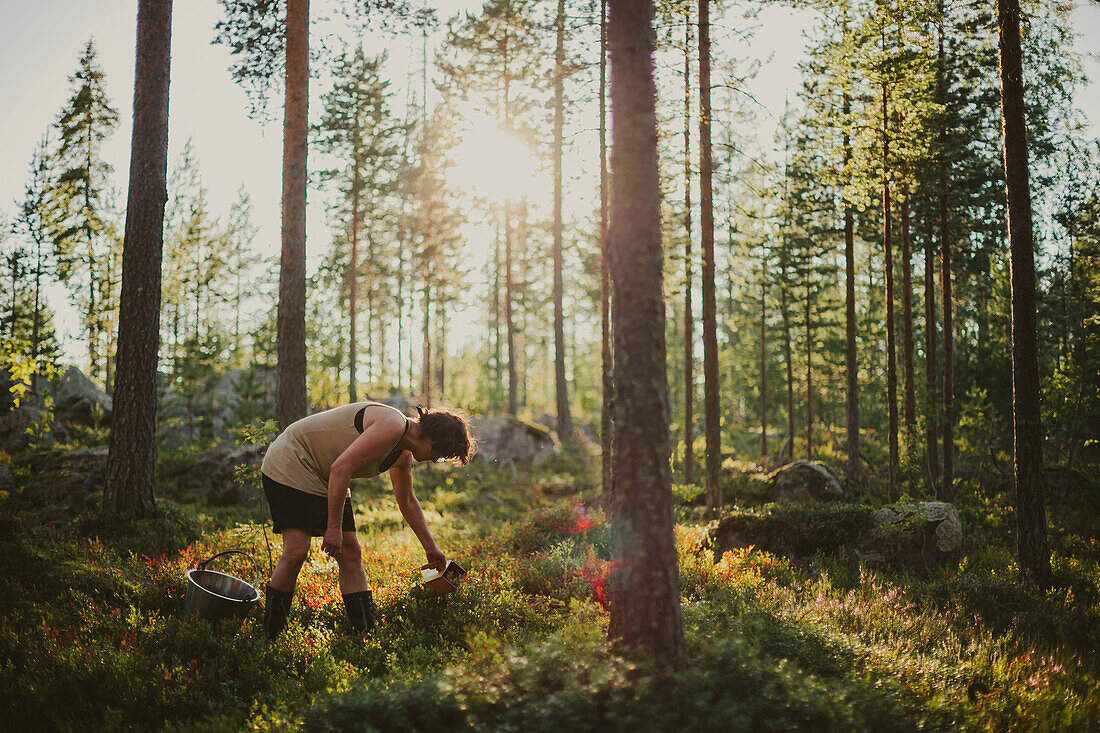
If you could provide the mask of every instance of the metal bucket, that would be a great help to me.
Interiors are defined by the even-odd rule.
[[[259,601],[260,594],[257,588],[259,578],[257,565],[250,554],[237,550],[231,550],[216,554],[186,572],[187,582],[184,611],[185,618],[199,618],[213,623],[232,619],[238,624],[242,623]],[[257,569],[257,578],[252,585],[234,576],[206,569],[207,565],[214,559],[227,554],[242,554],[249,558]]]

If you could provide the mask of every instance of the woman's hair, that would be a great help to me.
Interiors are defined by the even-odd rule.
[[[469,432],[468,415],[460,410],[433,409],[426,411],[418,407],[421,435],[428,438],[437,452],[457,465],[467,465],[476,451],[476,441]]]

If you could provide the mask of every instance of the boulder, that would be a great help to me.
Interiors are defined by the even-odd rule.
[[[552,456],[556,450],[555,440],[549,431],[539,426],[511,417],[493,417],[484,419],[472,427],[473,433],[478,443],[477,455],[482,459],[494,463],[510,461],[515,464],[529,464]]]
[[[96,425],[110,422],[112,411],[112,402],[110,397],[77,368],[70,366],[52,385],[55,416],[59,421],[85,425]]]
[[[264,448],[260,446],[246,445],[238,447],[222,446],[203,456],[188,472],[188,477],[201,484],[208,501],[214,506],[226,506],[250,503],[258,499],[252,486],[247,483],[243,486],[235,480],[236,469],[241,466],[252,467],[258,473],[262,459]]]
[[[766,478],[771,485],[771,500],[798,503],[810,501],[827,501],[843,498],[845,494],[837,478],[822,463],[799,460],[778,469]]]
[[[918,503],[900,503],[878,509],[871,516],[867,527],[858,539],[852,553],[861,560],[917,569],[924,572],[957,564],[961,555],[962,531],[958,510],[952,504],[941,502]]]
[[[15,408],[0,414],[0,447],[9,452],[22,451],[33,443],[40,448],[50,448],[59,443],[64,443],[70,440],[68,433],[61,424],[51,419],[51,417],[39,399],[32,402],[26,402]]]
[[[709,528],[705,546],[714,551],[714,561],[718,561],[726,551],[753,546],[759,549],[799,561],[819,553],[835,553],[850,547],[860,535],[867,523],[869,507],[841,502],[818,503],[812,502],[802,504],[782,502],[755,508],[728,508],[723,511],[720,519]]]
[[[14,476],[9,466],[5,463],[0,463],[0,491],[10,491],[15,488]]]

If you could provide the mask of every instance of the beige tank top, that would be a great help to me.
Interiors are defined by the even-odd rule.
[[[327,496],[331,465],[363,431],[363,425],[385,416],[369,413],[387,409],[401,417],[407,430],[408,420],[399,410],[383,404],[370,402],[359,402],[335,408],[308,416],[293,423],[276,438],[267,449],[261,468],[262,473],[282,484],[307,493],[323,496]],[[394,445],[390,451],[359,466],[352,474],[352,478],[368,478],[376,476],[390,465],[397,445],[404,436],[395,434]]]

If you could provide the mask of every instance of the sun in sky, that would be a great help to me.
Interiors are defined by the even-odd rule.
[[[493,119],[481,114],[473,113],[464,120],[461,141],[453,153],[454,165],[448,170],[448,184],[458,189],[470,189],[474,194],[496,203],[514,202],[541,196],[545,187],[540,184],[538,173],[539,166],[527,143]]]

